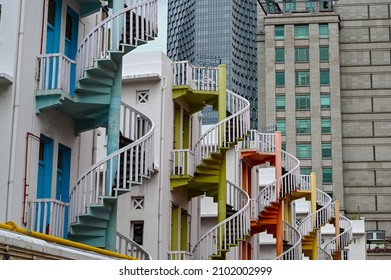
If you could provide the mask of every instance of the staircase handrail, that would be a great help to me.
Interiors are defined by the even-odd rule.
[[[239,240],[243,240],[246,234],[249,234],[250,230],[250,200],[248,194],[242,189],[231,182],[227,181],[227,204],[238,207],[240,207],[235,214],[224,220],[213,227],[200,238],[195,245],[192,251],[193,258],[199,260],[208,260],[211,256],[216,255],[220,251],[229,249],[230,245],[234,245]],[[231,226],[240,228],[227,236],[226,229],[231,227]]]
[[[351,221],[343,215],[339,215],[340,219],[339,220],[340,228],[344,228],[344,231],[330,240],[324,244],[323,248],[330,254],[332,255],[334,252],[338,252],[342,250],[349,245],[353,238],[353,234],[352,229],[353,226]]]
[[[154,124],[152,120],[142,113],[122,102],[121,106],[133,111],[148,124],[149,129],[139,136],[135,141],[105,157],[86,170],[79,178],[71,191],[70,195],[69,224],[77,221],[77,215],[86,213],[88,205],[101,205],[102,202],[100,197],[104,196],[109,197],[116,197],[118,189],[114,191],[113,186],[116,171],[119,170],[120,160],[120,155],[124,156],[124,162],[128,157],[131,161],[133,156],[128,156],[126,152],[135,152],[137,156],[135,161],[137,165],[134,171],[139,176],[146,176],[154,169],[153,162],[153,142]],[[116,176],[117,187],[119,184],[120,176]],[[106,189],[105,184],[110,184],[109,192]],[[128,189],[131,189],[129,184]],[[129,166],[132,167],[131,163]]]
[[[283,221],[283,232],[284,240],[288,241],[288,245],[293,245],[287,250],[283,252],[283,253],[276,257],[276,260],[300,260],[303,258],[302,251],[302,247],[301,245],[302,241],[302,237],[299,231],[293,226]]]
[[[116,232],[116,243],[117,253],[123,254],[125,255],[134,257],[140,260],[152,260],[150,253],[146,251],[143,247],[134,241],[129,238],[118,232]]]
[[[271,205],[271,203],[275,202],[283,198],[287,195],[300,188],[301,179],[300,174],[300,162],[297,158],[290,154],[284,151],[281,151],[281,157],[282,167],[288,172],[283,175],[267,185],[261,190],[257,198],[258,205],[258,213],[266,207]],[[277,188],[279,185],[279,191],[277,194]]]
[[[145,40],[145,34],[152,35],[157,34],[157,0],[145,0],[131,5],[113,14],[95,26],[84,38],[76,53],[77,69],[77,79],[81,78],[85,69],[92,67],[96,59],[105,58],[108,56],[110,51],[119,51],[120,47],[121,35],[123,44],[132,44],[134,39],[141,40]],[[129,26],[130,43],[126,41],[127,35],[127,22],[125,16],[122,20],[120,17],[129,12],[130,19]],[[133,34],[132,26],[133,22],[133,12],[135,11],[135,17],[144,16],[140,22],[136,17],[136,34]],[[112,26],[116,25],[116,31],[114,35]],[[119,32],[121,28],[123,32]]]
[[[227,89],[227,105],[228,111],[232,113],[232,115],[220,121],[205,132],[195,144],[193,149],[195,157],[195,166],[200,165],[203,159],[207,159],[211,153],[218,152],[220,148],[224,147],[228,148],[228,144],[236,142],[240,138],[244,138],[250,127],[249,119],[250,105],[249,101],[237,94]],[[233,128],[230,124],[231,119],[234,123]],[[229,135],[227,139],[226,131]]]
[[[324,249],[320,247],[318,247],[318,260],[333,260],[333,258],[331,254]]]
[[[258,153],[274,153],[275,151],[275,133],[264,132],[260,132],[256,130],[250,130],[249,134],[251,135],[239,144],[241,144],[240,148],[243,149],[253,149],[257,150]]]
[[[331,204],[332,200],[330,196],[326,193],[316,188],[317,196],[317,203],[323,207],[310,214],[301,220],[300,224],[297,227],[300,232],[302,236],[306,236],[315,229],[319,229],[330,221],[332,215],[332,211]]]
[[[195,90],[210,91],[218,91],[219,87],[219,67],[196,66],[192,65],[189,61],[185,60],[183,61],[176,61],[172,62],[173,70],[173,86],[181,86],[186,85]]]

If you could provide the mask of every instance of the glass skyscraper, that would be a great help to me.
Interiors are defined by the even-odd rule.
[[[222,64],[227,64],[227,88],[239,94],[249,100],[251,104],[251,119],[253,128],[257,128],[257,61],[256,38],[256,24],[257,2],[252,0],[168,0],[167,56],[174,61],[187,60],[197,66],[215,66]],[[203,112],[205,125],[217,122],[217,117],[209,106]]]

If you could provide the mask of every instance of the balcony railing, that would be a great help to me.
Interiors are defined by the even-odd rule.
[[[71,69],[73,64],[75,68],[76,62],[70,59],[63,54],[59,53],[49,54],[39,55],[37,58],[37,91],[57,90],[61,90],[66,93],[71,93],[70,83],[71,79]]]
[[[35,199],[29,200],[28,205],[28,214],[27,229],[29,230],[38,232],[62,238],[64,238],[66,230],[65,226],[67,225],[68,214],[67,212],[69,204],[55,199],[48,198],[46,199]]]
[[[171,152],[171,175],[172,175],[187,176],[185,175],[193,176],[194,174],[194,153],[189,149],[179,149]]]
[[[181,86],[186,85],[195,90],[210,91],[218,91],[219,86],[218,81],[219,75],[219,71],[218,67],[212,67],[194,66],[187,61],[181,61],[177,62],[173,62],[172,66],[173,66],[174,79],[173,86]]]

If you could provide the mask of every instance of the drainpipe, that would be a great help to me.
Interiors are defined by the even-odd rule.
[[[16,152],[17,146],[15,142],[17,141],[17,131],[19,110],[20,90],[19,88],[21,83],[20,78],[20,72],[22,68],[22,61],[20,58],[22,55],[23,42],[24,34],[24,25],[25,5],[24,0],[20,0],[20,4],[18,24],[18,34],[16,50],[16,58],[14,72],[15,82],[13,90],[13,109],[12,122],[11,135],[10,148],[9,167],[8,182],[6,194],[7,195],[6,204],[6,211],[5,216],[7,221],[12,219],[12,209],[13,194],[15,170],[15,164]]]
[[[107,154],[109,155],[119,149],[120,125],[120,110],[121,102],[122,80],[122,60],[118,65],[118,69],[115,76],[111,96],[109,108],[108,122],[107,135],[108,133]],[[110,250],[115,251],[116,247],[116,229],[117,205],[113,205],[110,222],[107,230],[106,245],[106,249]],[[113,5],[113,12],[114,14],[124,8],[124,0],[114,0]],[[106,182],[106,194],[109,195],[111,194],[111,186],[112,182]],[[113,34],[116,34],[115,29]],[[113,166],[116,166],[115,161]]]
[[[165,94],[167,86],[167,81],[165,76],[163,79],[163,86],[161,92],[161,103],[160,101],[161,106],[160,127],[160,143],[159,152],[160,150],[159,169],[163,168],[164,164],[163,160],[164,156],[164,149],[165,151],[164,143],[165,137],[163,124],[166,122],[164,122],[165,110],[164,112],[165,104]],[[163,172],[159,172],[159,189],[158,212],[159,210],[158,217],[158,240],[157,255],[159,259],[162,259],[162,256],[160,256],[162,243],[162,229],[161,227],[163,215],[162,210],[163,212],[163,203],[162,205],[163,197],[163,184],[162,180]]]

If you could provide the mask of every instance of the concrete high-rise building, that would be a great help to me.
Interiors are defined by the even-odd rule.
[[[287,151],[295,155],[301,160],[302,173],[316,172],[319,187],[340,201],[341,207],[350,218],[365,217],[367,230],[385,230],[387,235],[391,235],[391,210],[389,206],[391,201],[391,71],[390,18],[391,2],[384,0],[365,1],[361,0],[304,0],[290,1],[286,0],[264,1],[259,0],[257,36],[258,46],[258,75],[260,127],[275,124],[284,136],[283,142]]]
[[[250,101],[251,107],[251,117],[252,127],[257,128],[257,81],[256,34],[256,10],[257,4],[255,0],[240,1],[236,0],[218,0],[214,1],[202,0],[168,0],[167,56],[174,61],[187,60],[196,66],[215,66],[222,64],[227,64],[227,87]],[[216,123],[217,118],[211,109],[207,108],[204,112],[204,124]]]

